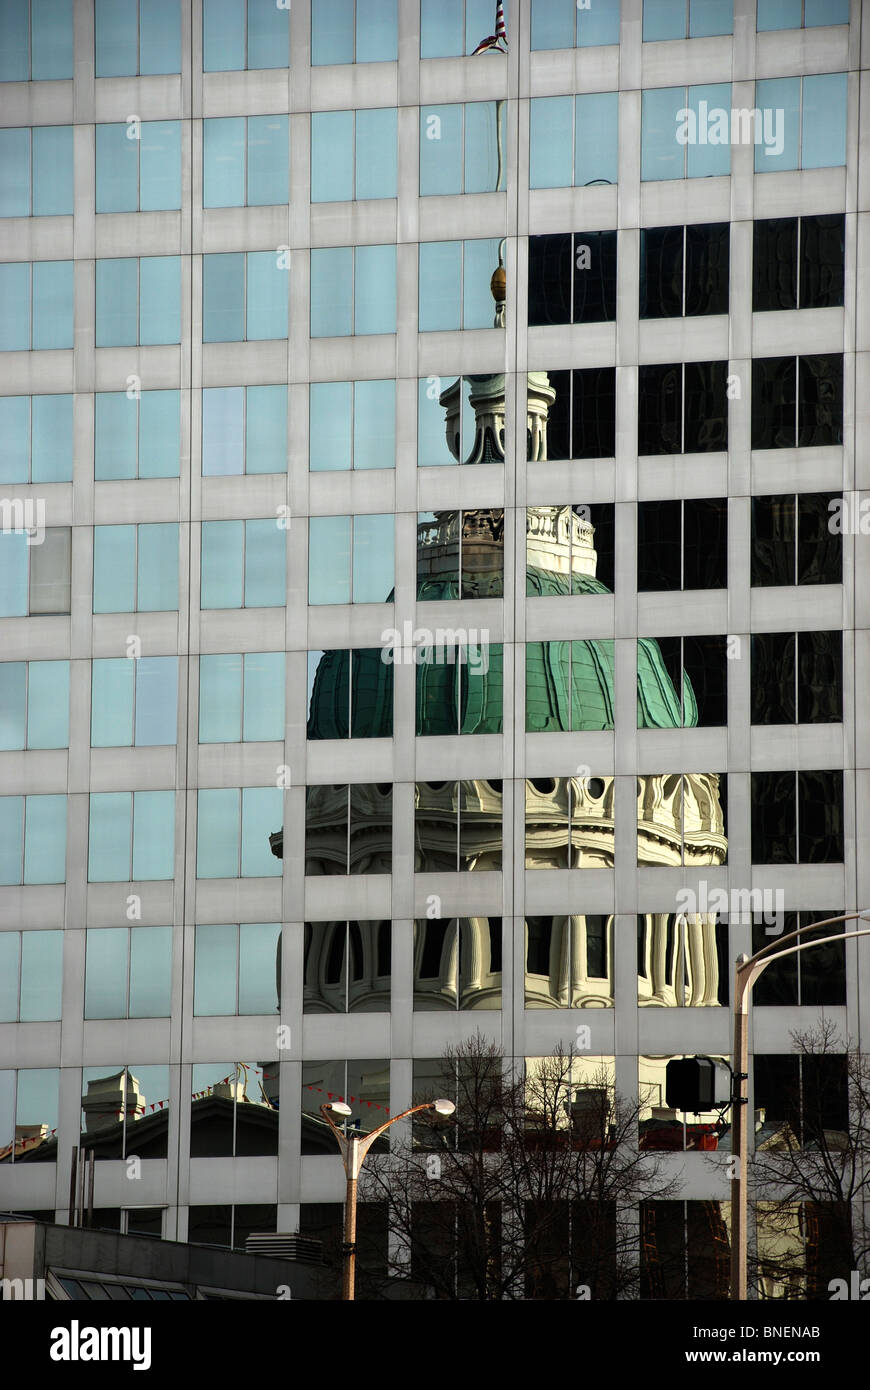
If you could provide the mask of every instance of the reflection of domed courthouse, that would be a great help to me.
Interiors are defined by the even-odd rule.
[[[525,869],[614,868],[614,778],[595,776],[529,778],[526,784]],[[526,643],[526,728],[528,732],[609,730],[614,728],[614,640],[581,639]],[[526,925],[526,1007],[612,1007],[612,917],[580,914],[528,919]],[[417,782],[415,800],[415,872],[423,873],[502,869],[502,794],[498,781]],[[638,865],[686,865],[689,870],[725,862],[727,845],[717,774],[689,773],[638,777]],[[417,525],[417,596],[420,600],[500,596],[504,587],[504,511],[476,509],[432,512]],[[495,919],[463,919],[449,923],[419,920],[415,945],[415,997],[423,1008],[500,1008],[501,941],[495,944]],[[641,918],[638,945],[638,1002],[655,1005],[717,1004],[720,973],[713,914],[698,915],[684,923],[666,912]],[[608,595],[611,591],[597,576],[596,530],[586,505],[546,505],[526,509],[526,592],[532,596]],[[448,714],[458,707],[461,731],[494,732],[501,730],[501,660],[474,665],[469,661],[428,661],[417,666],[417,733],[448,732]],[[505,377],[494,375],[460,378],[440,394],[448,447],[459,464],[505,462]],[[697,724],[697,707],[689,678],[678,692],[655,639],[637,642],[638,727],[687,728]],[[364,695],[356,735],[383,733],[385,668],[376,652],[364,653],[353,684]],[[314,681],[309,727],[323,734],[330,726],[334,691],[347,683],[347,653],[325,653]],[[530,459],[547,459],[547,418],[557,396],[545,372],[528,373],[527,438]],[[330,872],[310,844],[307,872]],[[572,765],[583,763],[583,739],[578,737]],[[462,438],[472,438],[471,450],[462,450]]]

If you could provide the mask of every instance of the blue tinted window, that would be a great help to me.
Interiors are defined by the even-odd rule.
[[[201,589],[201,605],[202,609],[217,608],[239,608],[243,606],[244,566],[244,521],[239,521],[202,522]]]
[[[242,735],[242,688],[243,658],[241,654],[200,655],[199,712],[199,743],[239,742]]]
[[[276,251],[248,252],[247,259],[246,338],[250,340],[286,338],[288,333],[288,298],[289,294],[287,269],[279,266]]]
[[[242,789],[242,818],[241,873],[244,877],[281,876],[283,863],[272,854],[269,841],[269,834],[283,825],[283,791],[275,787],[254,787]]]
[[[11,128],[0,131],[0,217],[22,217],[31,215],[31,132],[29,128]]]
[[[311,119],[311,202],[348,201],[354,198],[354,152],[353,145],[354,113],[350,111],[312,112]]]
[[[179,0],[95,0],[96,77],[174,73],[180,72],[180,13]]]
[[[643,91],[642,98],[641,177],[646,181],[683,178],[685,165],[685,145],[677,141],[680,128],[679,112],[684,109],[688,110],[686,88],[675,87]],[[690,134],[690,126],[685,129]]]
[[[311,337],[344,336],[352,333],[353,267],[353,247],[313,249],[310,254],[311,276]]]
[[[177,121],[143,122],[138,143],[140,155],[140,183],[139,206],[142,211],[172,209],[181,208],[181,123]]]
[[[24,750],[26,741],[27,671],[27,664],[23,662],[0,662],[0,750]]]
[[[174,343],[180,342],[180,290],[181,258],[177,256],[142,257],[139,263],[140,267],[139,308],[140,330],[139,342],[144,345]]]
[[[247,144],[248,164],[247,203],[252,206],[282,204],[287,203],[289,198],[289,172],[288,117],[284,115],[248,117]]]
[[[91,1019],[124,1018],[127,1014],[129,979],[129,927],[87,930],[86,942],[85,997],[84,1018]]]
[[[350,469],[352,465],[353,415],[353,382],[311,383],[309,390],[309,467],[311,471],[330,471]]]
[[[0,885],[15,885],[22,883],[24,840],[24,806],[25,798],[22,796],[0,797]]]
[[[58,1020],[61,1016],[63,931],[28,931],[21,933],[21,981],[19,1017],[21,1021]]]
[[[846,161],[846,125],[847,77],[845,72],[807,76],[803,77],[801,167],[806,169],[843,165]]]
[[[357,246],[354,252],[354,334],[383,334],[396,332],[396,247],[392,245],[378,246]]]
[[[167,880],[172,878],[174,866],[174,829],[175,791],[136,791],[133,797],[133,844],[132,879],[153,880]]]
[[[69,745],[69,697],[70,669],[69,660],[32,662],[28,662],[28,673],[27,746],[31,748],[63,748]]]
[[[233,924],[196,925],[195,933],[194,1012],[195,1016],[210,1016],[233,1015],[237,1010],[238,960],[238,926]]]
[[[283,740],[284,734],[285,653],[281,652],[269,653],[247,653],[244,658],[244,680],[243,695],[244,705],[243,738],[247,741]]]
[[[761,80],[756,82],[755,99],[762,123],[762,138],[755,146],[755,172],[768,172],[799,168],[800,122],[800,77],[790,78]]]
[[[247,65],[249,69],[262,69],[288,67],[290,60],[290,5],[289,0],[278,5],[277,0],[247,0],[247,36],[248,44]]]
[[[72,0],[31,0],[30,7],[31,42],[31,68],[30,77],[34,80],[56,80],[73,78],[73,29]],[[16,4],[26,13],[26,0],[11,0]]]
[[[94,528],[93,612],[97,613],[108,612],[135,612],[136,576],[136,527],[132,525],[119,526],[99,526]]]
[[[138,564],[137,607],[139,611],[159,611],[176,610],[178,606],[178,523],[154,523],[139,525],[138,530]]]
[[[29,81],[31,76],[30,69],[30,27],[28,5],[20,0],[0,0],[0,81]],[[71,21],[71,0],[69,0],[70,16]]]
[[[246,471],[251,474],[263,474],[287,471],[287,385],[267,385],[246,387],[245,451],[246,455]]]
[[[574,184],[580,186],[602,181],[616,184],[618,177],[618,93],[610,92],[576,96]]]
[[[203,206],[210,207],[281,204],[289,200],[288,168],[288,119],[285,115],[244,118],[240,117],[211,119],[203,121]]]
[[[238,789],[200,789],[197,795],[197,878],[237,877],[239,873],[239,843],[241,823],[241,799]]]
[[[203,71],[240,70],[245,68],[246,15],[246,0],[203,0]]]
[[[351,516],[334,516],[330,517],[310,517],[309,522],[309,587],[308,602],[313,605],[322,604],[347,603],[351,602]]]
[[[0,435],[5,443],[0,456],[0,483],[29,481],[31,455],[30,422],[31,398],[27,396],[0,396]]]
[[[242,341],[244,337],[245,267],[244,253],[220,253],[203,256],[203,341]]]
[[[202,476],[221,476],[244,473],[244,422],[245,388],[241,387],[205,388],[202,393]]]
[[[132,792],[91,793],[89,806],[88,882],[121,881],[129,880],[131,863],[132,813]]]
[[[65,879],[67,800],[66,795],[49,795],[45,796],[29,796],[25,797],[24,883],[36,884],[62,883]]]
[[[32,345],[34,350],[71,348],[73,344],[73,261],[45,261],[33,263],[33,318]]]
[[[0,437],[5,443],[0,459],[0,483],[66,481],[72,478],[72,396],[68,395],[0,397]]]
[[[136,127],[133,123],[96,125],[96,213],[138,210],[139,140],[135,138]]]
[[[95,399],[95,479],[101,480],[143,477],[178,477],[180,448],[180,393],[176,391],[143,392],[139,399],[125,392],[97,393]]]
[[[245,117],[203,119],[203,207],[242,206],[245,200]]]
[[[494,27],[494,8],[490,0],[421,0],[421,56],[425,58],[471,54],[482,40],[492,35]],[[506,26],[510,32],[510,4],[504,3]]]
[[[180,437],[180,392],[176,390],[144,391],[139,401],[139,478],[178,477],[179,471],[181,442]]]
[[[687,106],[696,118],[698,139],[687,144],[687,177],[704,177],[716,175],[727,175],[730,171],[730,141],[726,138],[723,143],[715,144],[704,136],[713,133],[713,122],[717,119],[723,123],[723,133],[730,136],[731,87],[729,83],[689,87]]]
[[[27,615],[28,587],[29,552],[26,533],[22,532],[0,532],[0,616],[6,617]]]
[[[391,468],[395,466],[395,443],[396,385],[392,380],[360,381],[354,384],[353,413],[353,468]]]
[[[27,350],[30,346],[30,290],[31,268],[29,263],[8,263],[0,263],[0,350]]]
[[[570,96],[537,98],[530,101],[530,188],[570,186],[573,182],[574,103]]]
[[[354,0],[321,0],[312,9],[312,65],[322,65],[354,62]]]
[[[73,210],[73,138],[71,126],[48,126],[35,128],[32,133],[32,146],[33,216],[45,216],[71,214]]]
[[[135,742],[137,746],[158,746],[175,744],[177,736],[177,707],[178,657],[143,657],[136,660],[135,707]]]
[[[573,46],[596,46],[619,43],[619,0],[595,0],[584,7],[571,0],[532,0],[531,19],[531,50],[542,49],[569,48]]]
[[[321,65],[376,61],[394,61],[397,57],[397,0],[336,0],[318,0],[317,6],[312,6],[312,65]]]
[[[281,528],[274,518],[266,520],[249,520],[245,522],[245,607],[281,607],[286,601],[286,530]]]
[[[98,259],[96,263],[96,346],[115,346],[136,344],[138,332],[138,266],[135,258],[119,258],[115,259]]]
[[[687,0],[644,0],[643,9],[643,41],[651,41],[675,38],[682,38],[686,37]]]
[[[180,0],[139,0],[139,70],[141,74],[178,73],[181,68]]]
[[[353,561],[352,594],[354,603],[382,603],[390,599],[394,585],[394,517],[390,515],[358,515],[353,520]]]
[[[133,741],[133,719],[135,676],[135,660],[126,658],[93,660],[92,667],[91,715],[91,743],[93,747],[130,746]]]
[[[356,111],[356,147],[355,151],[356,199],[396,197],[397,188],[397,112],[395,108],[382,108]]]
[[[289,0],[253,0],[203,0],[203,71],[276,68],[289,66]]]
[[[760,31],[801,27],[802,0],[757,0],[757,30]]]
[[[847,24],[849,20],[849,0],[805,0],[805,9],[804,22],[807,27],[841,24]]]
[[[689,37],[698,37],[731,34],[733,30],[733,0],[690,0],[689,25]]]
[[[154,657],[156,658],[94,660],[92,670],[91,742],[93,747],[122,746],[150,746],[172,744],[176,741],[177,657]]]
[[[462,269],[462,242],[443,242],[421,243],[419,249],[419,330],[423,332],[457,328],[461,321]]]
[[[135,927],[130,929],[130,974],[129,1017],[134,1018],[164,1017],[170,1014],[171,991],[172,927]]]

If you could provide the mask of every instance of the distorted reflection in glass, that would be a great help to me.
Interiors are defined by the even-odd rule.
[[[502,1002],[501,970],[502,964],[502,920],[499,916],[481,918],[419,919],[414,922],[414,1011],[436,1011],[446,1009],[500,1010]]]
[[[33,1068],[28,1069],[0,1071],[0,1163],[39,1162],[56,1162],[60,1071],[56,1068]]]
[[[727,1006],[729,998],[728,924],[715,912],[697,914],[654,913],[637,915],[637,944],[638,1006],[698,1007]]]
[[[639,1203],[640,1265],[640,1298],[644,1300],[727,1300],[730,1296],[731,1262],[730,1236],[731,1226],[731,1203],[710,1200],[652,1200]]]
[[[599,1145],[608,1136],[615,1103],[615,1060],[614,1056],[565,1054],[559,1057],[525,1057],[525,1096],[527,1136],[545,1147],[567,1145],[572,1140],[581,1144]]]
[[[367,738],[390,738],[393,733],[393,704],[394,672],[391,652],[381,647],[349,650],[309,651],[308,656],[308,718],[306,735],[308,739]],[[384,662],[385,654],[392,659]]]
[[[528,373],[528,440],[527,457],[532,461],[614,457],[615,451],[615,367],[595,367],[570,370],[537,371]]]
[[[638,1057],[639,1111],[639,1145],[642,1150],[671,1151],[703,1150],[708,1151],[731,1151],[730,1123],[723,1119],[724,1108],[690,1114],[668,1107],[666,1101],[666,1064],[684,1054],[669,1055],[642,1055]],[[710,1053],[712,1061],[726,1063],[729,1059],[721,1054]]]
[[[526,869],[538,869],[614,867],[614,778],[593,776],[586,778],[558,777],[527,779],[526,784]]]
[[[376,784],[324,784],[306,787],[306,874],[315,875],[337,874],[390,873],[392,862],[392,783]]]
[[[612,916],[588,913],[583,915],[525,917],[525,1005],[526,1009],[565,1008],[613,1008],[614,992],[612,954],[614,920]]]
[[[337,1155],[338,1149],[334,1135],[320,1111],[321,1105],[336,1101],[348,1104],[354,1113],[348,1118],[333,1116],[334,1123],[348,1134],[366,1135],[390,1118],[390,1063],[388,1059],[354,1059],[350,1060],[303,1061],[302,1066],[301,1099],[301,1151],[303,1155],[324,1154]],[[376,1140],[370,1153],[389,1152],[389,1132]]]
[[[448,105],[422,106],[420,110],[420,195],[479,193],[503,190],[505,186],[504,153],[506,142],[506,114],[504,101]]]
[[[526,644],[526,730],[532,732],[604,730],[614,728],[614,639],[566,641],[532,642]]]
[[[727,721],[727,640],[725,636],[640,638],[637,644],[638,682],[638,728],[707,727],[724,725]]]
[[[649,775],[637,778],[638,836],[638,865],[706,865],[727,863],[727,778],[723,773]]]
[[[234,1063],[195,1064],[191,1076],[191,1157],[276,1155],[278,1142],[279,1066],[277,1061],[240,1062]]]
[[[569,506],[535,506],[526,509],[526,596],[549,596],[612,593],[614,588],[614,504],[596,504],[576,503]]]
[[[418,512],[417,541],[417,601],[456,598],[503,597],[504,580],[504,509],[476,509],[467,511]]]
[[[415,789],[415,872],[455,872],[459,870],[500,870],[502,866],[502,781],[481,779],[456,782],[417,782]]]
[[[304,962],[303,1013],[389,1012],[390,1006],[391,940],[391,920],[358,921],[306,922],[304,929]]]
[[[81,1148],[93,1150],[98,1159],[123,1158],[132,1153],[143,1158],[165,1158],[168,1150],[169,1100],[169,1066],[130,1066],[118,1068],[105,1066],[84,1068],[82,1072]]]
[[[433,645],[420,649],[416,673],[416,731],[418,735],[448,735],[478,733],[501,733],[503,725],[503,644],[470,641],[459,645]],[[446,641],[459,634],[447,630],[443,635]],[[468,638],[478,635],[469,629]]]

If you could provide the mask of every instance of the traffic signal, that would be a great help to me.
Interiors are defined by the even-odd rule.
[[[689,1057],[668,1062],[666,1068],[666,1103],[668,1107],[682,1112],[697,1113],[709,1111],[728,1104],[731,1097],[731,1081],[730,1072],[723,1064],[715,1062],[708,1057]]]

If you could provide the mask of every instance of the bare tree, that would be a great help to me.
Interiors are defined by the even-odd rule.
[[[757,1129],[755,1151],[750,1170],[758,1247],[754,1264],[755,1283],[759,1297],[830,1298],[829,1285],[835,1277],[849,1282],[853,1271],[867,1276],[870,1262],[870,1055],[843,1041],[830,1021],[824,1019],[814,1030],[792,1034],[797,1063],[793,1079],[778,1101],[773,1122],[767,1115]]]
[[[501,1050],[478,1037],[444,1051],[437,1087],[414,1100],[426,1100],[442,1094],[456,1101],[456,1113],[448,1123],[427,1111],[416,1120],[409,1137],[364,1170],[364,1197],[387,1203],[388,1221],[400,1248],[389,1269],[432,1289],[437,1299],[488,1300],[582,1298],[608,1299],[635,1295],[639,1283],[637,1203],[649,1198],[666,1199],[677,1192],[655,1155],[638,1149],[639,1102],[618,1095],[605,1064],[591,1068],[576,1055],[560,1049],[520,1074],[511,1071]]]

